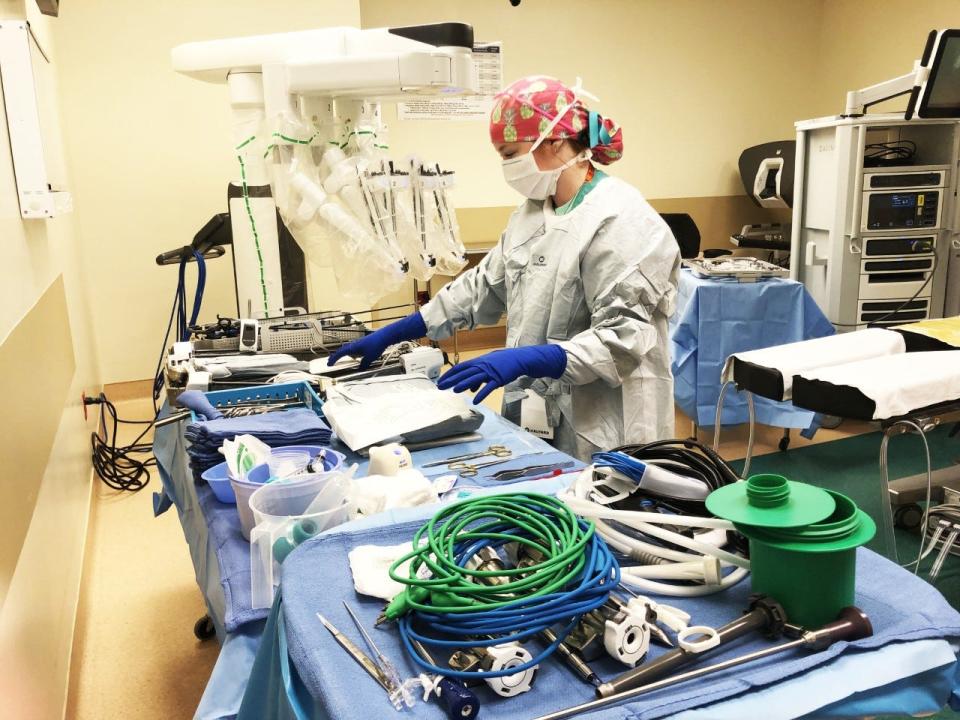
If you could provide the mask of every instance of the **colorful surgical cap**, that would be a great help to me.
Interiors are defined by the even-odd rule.
[[[614,162],[623,156],[623,134],[621,128],[611,120],[587,109],[578,96],[578,87],[570,88],[558,80],[547,76],[530,76],[518,80],[496,95],[490,118],[490,137],[494,144],[513,142],[534,142],[546,131],[559,113],[563,115],[550,130],[545,140],[577,139],[592,150],[592,160],[605,165]]]

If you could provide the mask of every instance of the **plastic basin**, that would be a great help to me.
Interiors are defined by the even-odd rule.
[[[250,499],[254,492],[265,485],[270,479],[270,468],[266,462],[251,469],[247,476],[247,480],[230,479],[230,483],[234,492],[240,520],[242,536],[249,541],[251,531],[256,524],[254,514],[250,507]],[[299,445],[301,446],[287,446],[283,449],[303,450],[309,452],[312,457],[323,451],[325,455],[324,462],[324,470],[331,472],[341,468],[345,459],[344,455],[323,446]],[[315,475],[302,475],[283,480],[284,485],[295,486],[305,483],[314,482]]]
[[[223,462],[210,468],[201,474],[201,478],[208,483],[217,500],[223,503],[230,504],[236,504],[237,500],[228,472],[227,463]]]

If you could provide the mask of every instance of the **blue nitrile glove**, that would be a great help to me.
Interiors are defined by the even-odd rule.
[[[567,362],[566,353],[560,346],[553,344],[503,349],[491,352],[480,357],[457,364],[438,379],[438,387],[443,390],[451,388],[458,393],[468,389],[475,391],[483,385],[472,401],[477,405],[495,389],[503,386],[523,376],[538,378],[560,378],[565,370]]]
[[[404,341],[420,339],[427,334],[427,329],[421,314],[417,311],[406,317],[359,339],[344,345],[330,356],[327,365],[331,366],[344,356],[361,357],[360,368],[366,370],[375,360],[379,358],[387,347]]]
[[[176,404],[193,411],[197,415],[206,420],[215,420],[223,417],[223,414],[211,404],[204,393],[196,390],[188,390],[181,393],[176,399]]]

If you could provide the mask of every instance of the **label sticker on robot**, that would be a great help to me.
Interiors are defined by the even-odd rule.
[[[521,427],[532,434],[545,439],[552,439],[554,435],[554,430],[548,423],[545,399],[536,393],[527,389],[526,396],[521,402]]]
[[[419,119],[463,120],[487,120],[491,111],[494,97],[502,88],[503,75],[502,66],[502,42],[474,42],[472,58],[478,91],[477,95],[436,99],[432,97],[425,97],[397,103],[398,120]]]

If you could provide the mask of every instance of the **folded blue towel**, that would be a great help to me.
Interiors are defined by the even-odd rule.
[[[304,408],[298,408],[290,410],[264,413],[233,418],[223,418],[187,424],[184,435],[193,442],[203,440],[212,442],[216,439],[223,440],[241,434],[249,434],[259,437],[286,437],[303,433],[317,432],[330,433],[330,428],[311,410]]]
[[[291,445],[329,445],[331,438],[331,430],[313,411],[306,408],[298,408],[289,410],[232,418],[222,418],[191,423],[186,426],[184,434],[189,443],[190,465],[198,482],[200,474],[224,459],[219,450],[225,440],[244,434],[252,435],[272,447]]]

